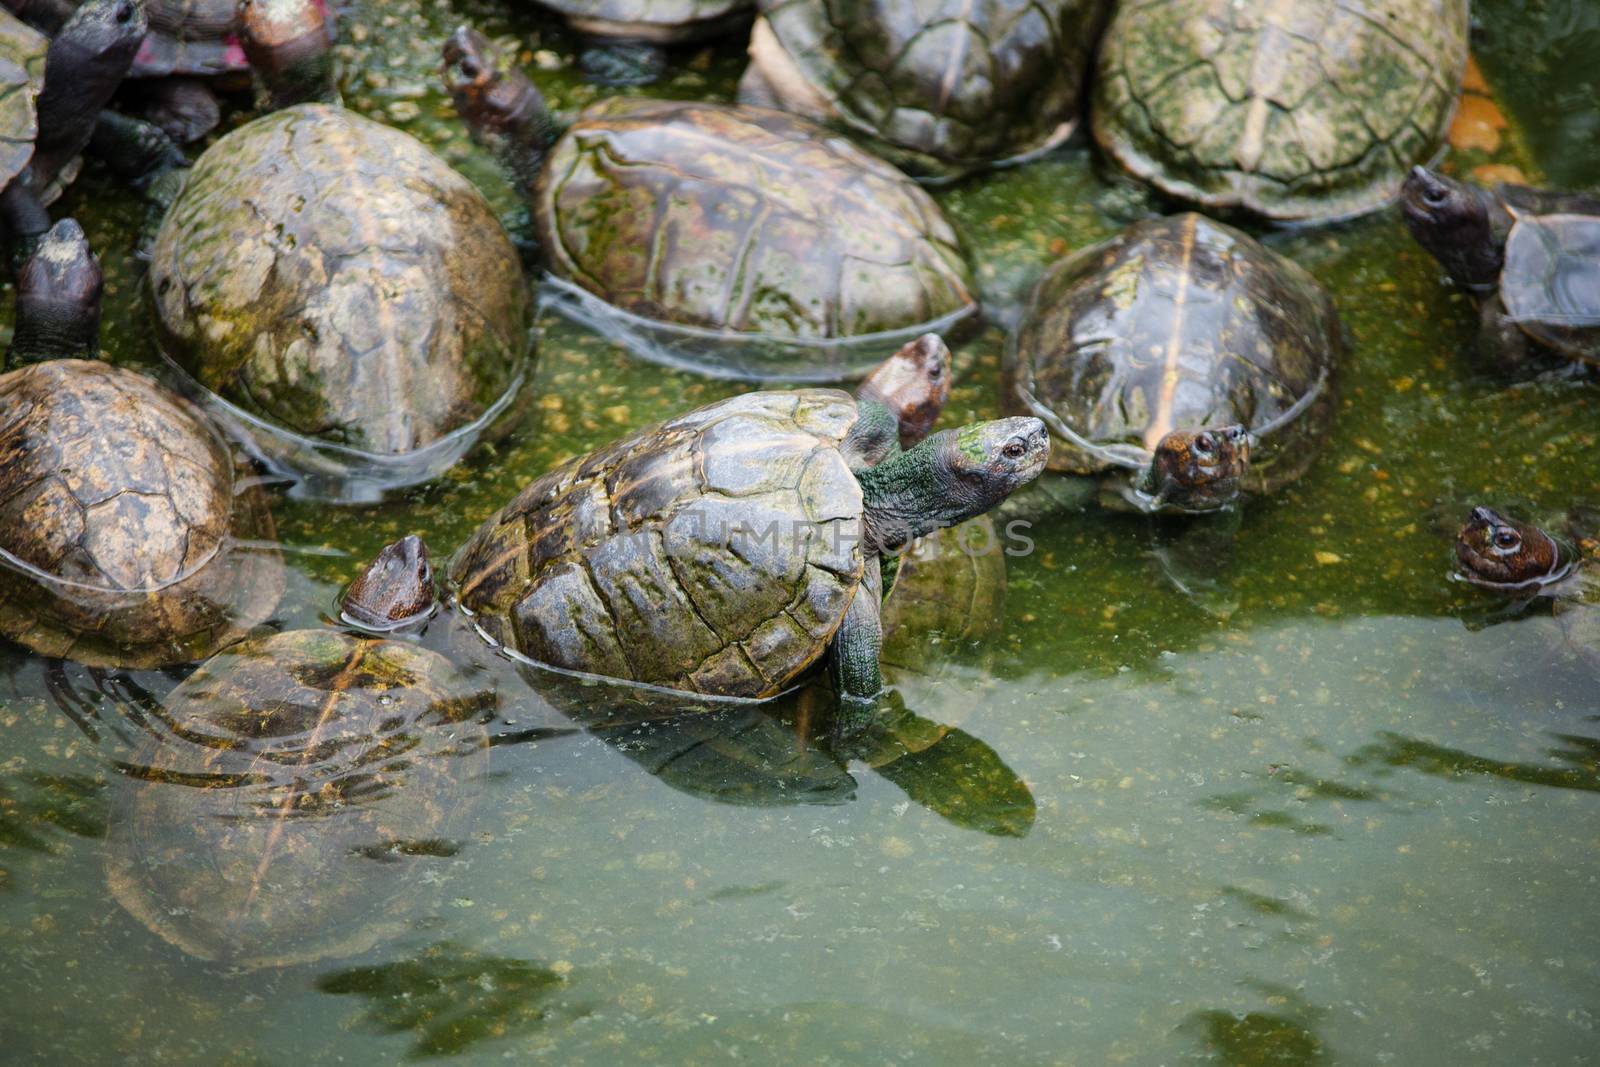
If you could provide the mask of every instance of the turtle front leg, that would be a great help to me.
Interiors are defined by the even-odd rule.
[[[579,56],[579,66],[585,77],[592,82],[609,86],[628,86],[654,83],[664,75],[668,66],[667,52],[661,46],[644,42],[589,39]]]
[[[1526,334],[1510,316],[1499,295],[1495,293],[1485,298],[1480,309],[1480,329],[1477,346],[1480,360],[1486,368],[1497,374],[1512,378],[1528,377],[1537,372],[1541,363],[1539,355]]]
[[[834,743],[844,742],[861,733],[873,720],[884,687],[880,668],[880,656],[883,637],[881,618],[882,588],[880,558],[872,555],[867,561],[861,582],[830,647],[831,665],[839,702],[832,729]]]
[[[153,243],[155,233],[167,211],[182,190],[187,177],[189,160],[169,135],[155,124],[110,110],[101,111],[90,146],[91,151],[105,162],[111,170],[141,194],[147,205],[147,214],[139,242],[141,252],[147,251]]]
[[[9,265],[14,271],[31,257],[40,240],[51,227],[50,215],[26,174],[16,177],[0,195],[0,227],[3,227]]]

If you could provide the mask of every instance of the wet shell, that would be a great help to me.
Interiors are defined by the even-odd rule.
[[[1570,358],[1600,364],[1600,197],[1581,194],[1544,194],[1540,191],[1502,185],[1496,191],[1515,220],[1506,245],[1500,285],[1501,298],[1510,317],[1534,340]]]
[[[44,63],[49,40],[5,10],[0,10],[0,189],[20,174],[32,159],[37,128],[35,101],[43,83]]]
[[[1209,0],[1129,0],[1119,5],[1102,43],[1093,106],[1093,131],[1098,142],[1130,172],[1173,196],[1212,209],[1240,209],[1274,219],[1325,219],[1367,212],[1394,199],[1409,167],[1427,159],[1444,139],[1467,60],[1468,0],[1272,0],[1224,4]]]
[[[862,491],[837,447],[855,417],[855,401],[842,391],[808,390],[748,394],[703,408],[560,466],[534,482],[510,505],[485,522],[451,561],[448,574],[459,601],[489,638],[536,660],[568,669],[720,696],[765,697],[783,690],[823,654],[862,578]]]
[[[746,15],[752,5],[750,0],[540,0],[541,4],[563,14],[577,30],[594,36],[669,43],[695,40],[718,35]]]
[[[250,414],[300,435],[386,456],[414,451],[481,417],[512,386],[526,351],[527,294],[516,252],[482,195],[414,138],[339,108],[319,104],[295,106],[249,123],[218,141],[201,157],[157,235],[148,276],[158,331],[167,354],[202,386]]]
[[[130,77],[153,77],[177,74],[195,76],[247,75],[249,65],[238,36],[237,0],[145,0],[150,29],[135,59]]]
[[[0,378],[0,633],[42,654],[70,658],[94,666],[157,667],[200,660],[270,615],[285,582],[265,498],[191,405],[138,374],[96,362],[61,360],[24,367]]]

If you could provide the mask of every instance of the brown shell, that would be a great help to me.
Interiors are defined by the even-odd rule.
[[[246,73],[249,65],[238,36],[237,0],[145,0],[150,29],[134,61],[131,77],[157,77],[175,74],[206,77]]]
[[[70,658],[94,666],[157,667],[200,660],[269,616],[283,590],[284,576],[264,495],[199,414],[185,401],[141,375],[98,362],[61,360],[20,368],[0,378],[0,632],[41,654]]]
[[[49,42],[46,38],[7,11],[0,9],[0,189],[24,170],[32,158],[37,130],[35,100],[43,84],[44,62]]]
[[[864,496],[837,446],[857,415],[853,398],[833,390],[752,393],[713,404],[561,465],[530,485],[510,505],[485,522],[451,561],[448,574],[459,601],[490,639],[556,667],[720,696],[763,697],[777,694],[823,654],[860,583],[864,565],[860,542]]]
[[[543,5],[562,14],[581,32],[595,36],[666,43],[693,41],[718,35],[733,28],[741,18],[747,18],[753,5],[752,0],[540,0]]]
[[[117,901],[152,932],[191,955],[240,967],[280,966],[352,954],[406,928],[407,918],[427,899],[417,868],[461,850],[476,788],[488,766],[487,738],[479,717],[494,705],[494,694],[437,654],[405,641],[360,638],[329,630],[301,630],[249,640],[207,662],[162,701],[171,736],[151,738],[122,774],[108,832],[106,868],[109,887]]]

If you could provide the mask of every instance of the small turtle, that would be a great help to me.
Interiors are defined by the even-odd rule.
[[[109,889],[123,908],[159,937],[193,956],[242,968],[283,966],[355,954],[404,929],[420,904],[418,866],[460,852],[489,754],[483,720],[495,707],[495,694],[444,658],[409,641],[311,628],[250,639],[210,659],[165,698],[159,716],[170,732],[153,738],[125,764],[108,832],[106,870]],[[381,618],[391,605],[416,599],[406,585],[433,581],[424,560],[420,569],[366,576],[345,600],[345,615]]]
[[[970,0],[943,0],[910,8],[897,0],[763,0],[750,40],[750,65],[738,88],[741,102],[788,109],[862,138],[877,152],[912,172],[947,179],[993,165],[1030,158],[1062,143],[1075,127],[1090,54],[1109,5],[1105,0],[1000,0],[975,6]]]
[[[499,150],[530,197],[534,227],[547,269],[565,290],[577,293],[608,324],[629,319],[694,342],[678,362],[713,373],[821,382],[861,374],[910,333],[949,327],[977,313],[971,276],[954,232],[929,196],[903,175],[805,119],[763,109],[640,99],[609,99],[592,106],[552,145],[543,98],[521,72],[500,65],[483,36],[463,26],[446,42],[444,75],[459,111],[478,136]]]
[[[1475,507],[1456,537],[1457,578],[1507,598],[1522,600],[1537,598],[1547,599],[1567,645],[1595,669],[1600,672],[1600,544],[1595,512],[1576,508],[1567,516],[1567,540],[1557,539],[1536,525],[1503,516],[1490,507]]]
[[[1077,475],[1118,476],[1104,484],[1103,503],[1145,511],[1203,512],[1231,506],[1241,491],[1267,493],[1301,475],[1312,461],[1334,411],[1333,379],[1342,347],[1341,327],[1330,295],[1308,272],[1237,230],[1192,213],[1138,222],[1109,240],[1070,256],[1047,271],[1030,296],[1006,359],[1002,408],[1043,418],[1057,440],[1051,469]]]
[[[50,40],[5,10],[0,12],[0,188],[0,220],[11,239],[13,259],[22,260],[51,225],[45,208],[76,172],[78,156],[93,135],[98,114],[125,76],[147,27],[142,8],[134,0],[87,0]]]
[[[1129,0],[1118,5],[1101,45],[1092,108],[1092,129],[1099,144],[1129,172],[1174,197],[1209,209],[1238,210],[1274,220],[1325,220],[1368,212],[1393,200],[1409,166],[1430,156],[1442,142],[1454,108],[1468,56],[1468,0],[1277,0],[1271,3],[1218,3],[1213,0]]]
[[[1583,364],[1600,364],[1600,194],[1558,192],[1505,184],[1485,189],[1449,179],[1419,166],[1413,169],[1403,188],[1401,211],[1414,238],[1443,265],[1456,283],[1481,297],[1480,350],[1487,363],[1512,373],[1536,362],[1540,349]]]
[[[43,360],[0,375],[0,634],[45,655],[67,657],[92,666],[157,667],[201,660],[271,614],[285,582],[264,494],[199,413],[184,400],[141,375],[96,361],[100,273],[75,222],[64,220],[48,233],[18,275],[18,317],[10,358],[16,362]]]
[[[718,38],[746,28],[752,15],[753,0],[537,0],[543,6],[559,13],[586,40],[579,58],[580,67],[592,80],[611,85],[643,84],[657,80],[667,69],[667,47]]]
[[[509,400],[520,380],[529,344],[527,292],[516,251],[482,194],[414,138],[338,107],[307,103],[254,120],[217,141],[199,160],[156,234],[148,277],[158,336],[166,355],[202,388],[221,398],[254,447],[281,466],[316,475],[326,455],[359,472],[365,464],[395,487],[435,474],[439,455],[451,463]],[[350,479],[333,477],[332,496],[350,491]]]

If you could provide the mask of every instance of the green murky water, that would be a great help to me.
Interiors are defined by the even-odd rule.
[[[1035,552],[1010,562],[1006,632],[934,683],[909,681],[899,744],[844,767],[799,739],[816,697],[679,729],[582,732],[515,683],[506,685],[468,826],[448,844],[401,860],[400,931],[357,957],[252,972],[194,960],[158,939],[115,904],[105,885],[106,836],[130,793],[118,770],[144,735],[129,682],[0,652],[0,1044],[5,1062],[328,1063],[451,1056],[464,1061],[870,1063],[1579,1064],[1600,1056],[1600,688],[1538,617],[1479,627],[1488,604],[1447,578],[1449,528],[1472,499],[1515,500],[1544,515],[1595,495],[1600,397],[1593,382],[1500,383],[1477,377],[1464,359],[1475,315],[1387,213],[1342,226],[1269,236],[1332,287],[1353,342],[1334,434],[1306,479],[1247,510],[1231,557],[1202,606],[1164,580],[1150,531],[1139,521],[1090,513],[1034,530]],[[661,370],[550,318],[518,433],[411,497],[362,511],[275,501],[296,574],[276,622],[312,626],[360,559],[407,530],[446,550],[536,472],[633,427],[740,389]],[[1571,185],[1592,184],[1600,158],[1600,22],[1588,0],[1480,4],[1479,63],[1527,136],[1526,170]],[[362,2],[343,28],[349,103],[421,136],[478,181],[514,222],[515,199],[456,127],[430,76],[438,39],[463,14],[565,61],[571,41],[481,0]],[[970,243],[992,301],[1002,309],[1052,257],[1107,235],[1142,208],[1080,149],[938,194]],[[117,361],[152,364],[131,245],[139,208],[93,171],[65,205],[86,222],[110,272],[107,346]],[[994,413],[998,328],[961,349],[967,368],[946,422]],[[663,91],[726,98],[741,63],[732,49],[696,57]],[[561,68],[538,78],[564,108],[596,95]],[[329,877],[349,877],[370,856],[328,855]],[[318,886],[272,884],[303,899],[314,929]],[[158,697],[178,678],[146,674],[131,681]]]

